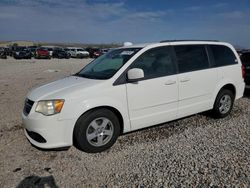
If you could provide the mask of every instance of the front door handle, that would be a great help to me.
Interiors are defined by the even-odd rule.
[[[171,85],[176,84],[176,81],[172,80],[169,80],[165,82],[165,85]]]
[[[182,82],[186,82],[190,81],[190,78],[183,78],[179,81]]]

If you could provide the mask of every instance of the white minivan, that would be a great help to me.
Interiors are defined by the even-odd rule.
[[[34,89],[27,95],[22,116],[26,136],[31,143],[40,148],[59,148],[74,145],[86,152],[100,152],[112,147],[119,135],[128,132],[173,120],[205,111],[211,110],[216,118],[222,118],[228,115],[232,109],[234,101],[242,97],[245,87],[241,62],[234,48],[228,43],[213,41],[164,41],[159,43],[128,46],[114,49],[91,62],[76,74]]]

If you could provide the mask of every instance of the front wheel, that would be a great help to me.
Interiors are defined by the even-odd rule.
[[[77,148],[81,150],[86,152],[91,153],[101,152],[108,149],[109,148],[114,144],[118,137],[120,132],[120,124],[118,119],[116,115],[111,111],[107,109],[96,109],[98,110],[91,111],[84,114],[79,118],[75,126],[74,131],[74,143]]]
[[[234,93],[233,95],[232,91],[226,89],[222,89],[217,96],[215,101],[213,110],[212,111],[215,118],[223,118],[229,115],[233,107],[234,101]]]

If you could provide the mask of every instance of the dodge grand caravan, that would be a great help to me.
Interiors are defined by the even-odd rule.
[[[86,66],[76,74],[34,89],[27,95],[22,116],[25,134],[29,141],[37,147],[50,149],[70,146],[74,144],[80,149],[86,152],[100,152],[109,148],[113,145],[120,134],[166,122],[205,111],[211,111],[216,118],[226,117],[232,109],[235,100],[241,98],[245,87],[241,62],[234,48],[227,43],[212,41],[165,41],[158,43],[127,46],[115,49],[101,56]]]

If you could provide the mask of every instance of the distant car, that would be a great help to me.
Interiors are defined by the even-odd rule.
[[[70,54],[70,49],[68,48],[64,48],[63,50]]]
[[[54,49],[49,47],[50,48],[46,48],[46,49],[49,53],[50,57],[54,56],[53,55],[53,53]]]
[[[13,55],[13,58],[17,51],[18,52],[19,52],[27,48],[24,46],[14,46],[16,47],[12,47],[12,57]]]
[[[70,52],[71,57],[76,58],[88,58],[89,56],[89,52],[82,48],[68,48],[69,50],[69,54]]]
[[[3,59],[7,59],[7,55],[5,49],[6,48],[0,48],[0,58]]]
[[[250,85],[250,51],[242,51],[240,55],[241,63],[242,61],[242,65],[244,69],[244,71],[243,69],[245,75],[244,80],[246,84],[246,85]]]
[[[102,54],[104,54],[110,51],[110,49],[106,48],[105,49],[101,49]]]
[[[35,53],[37,48],[37,46],[28,46],[27,48],[31,51],[32,57],[35,57]]]
[[[71,57],[76,58],[76,48],[66,48],[65,51],[67,51],[70,55]]]
[[[93,54],[93,58],[97,58],[102,55],[103,55],[103,53],[100,49],[99,51],[95,51]]]
[[[86,49],[89,53],[89,57],[92,58],[96,58],[100,56],[102,54],[100,48],[86,48]]]
[[[11,51],[10,47],[7,47],[3,48],[5,52],[6,56],[11,56],[12,51]]]
[[[70,58],[70,54],[64,50],[60,49],[55,49],[53,52],[52,56],[53,58],[57,58],[61,59],[64,58],[69,59]]]
[[[32,55],[31,51],[27,48],[25,47],[18,47],[20,48],[16,48],[16,49],[13,53],[13,57],[16,59],[31,59]]]
[[[37,48],[35,52],[35,58],[40,59],[50,59],[51,58],[50,55],[49,51],[45,48]]]

